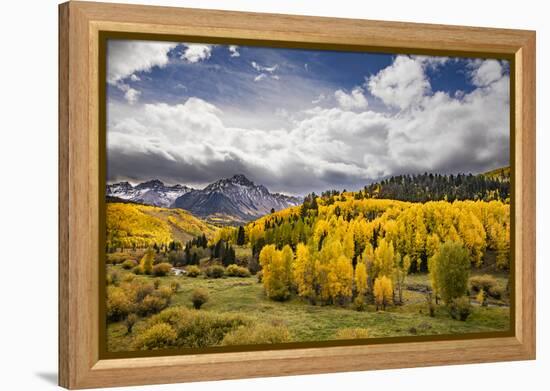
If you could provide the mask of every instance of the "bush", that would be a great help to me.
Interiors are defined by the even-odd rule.
[[[140,315],[145,316],[157,313],[166,308],[168,304],[168,300],[158,295],[151,294],[146,296],[143,300],[138,306],[138,311]]]
[[[186,269],[187,276],[194,278],[199,276],[201,272],[199,267],[194,265],[190,265],[192,266],[188,266]]]
[[[117,270],[111,270],[107,275],[106,281],[107,285],[115,285],[115,286],[119,284],[121,279],[121,275],[119,271]]]
[[[113,286],[108,286],[107,291],[107,301],[106,306],[107,318],[111,321],[117,321],[122,319],[126,317],[130,311],[132,307],[131,301],[126,293],[122,288]]]
[[[124,321],[124,323],[127,329],[127,334],[131,334],[133,329],[133,327],[138,320],[137,314],[131,313],[130,312]]]
[[[161,277],[170,274],[172,267],[172,265],[168,263],[160,263],[153,266],[152,273],[155,276]]]
[[[163,286],[159,288],[157,292],[158,296],[163,298],[170,302],[172,295],[173,297],[173,292],[171,288],[172,287],[165,286]]]
[[[241,326],[246,326],[250,325],[250,320],[239,314],[216,314],[211,312],[191,310],[184,307],[171,307],[151,317],[147,324],[148,328],[158,324],[168,324],[176,331],[177,337],[173,344],[174,347],[203,347],[219,345],[227,333]]]
[[[226,269],[226,275],[232,277],[249,277],[251,274],[249,270],[247,268],[239,266],[235,264],[230,264]]]
[[[136,265],[132,270],[132,272],[136,275],[140,275],[144,274],[144,271],[141,265]]]
[[[259,283],[262,283],[263,276],[263,272],[261,270],[259,271],[258,271],[256,275],[257,279],[258,284]]]
[[[242,326],[226,334],[222,341],[221,345],[239,345],[262,344],[267,344],[282,343],[290,341],[290,334],[287,328],[283,325],[257,324],[253,326]]]
[[[208,278],[220,278],[224,276],[225,270],[222,265],[213,265],[206,268],[205,273]]]
[[[106,261],[109,264],[111,264],[115,265],[120,264],[127,260],[130,256],[129,254],[122,252],[115,252],[117,253],[113,253],[107,254]]]
[[[497,280],[491,275],[486,274],[484,275],[474,276],[469,279],[470,289],[476,294],[483,290],[486,292],[488,292],[493,288],[497,286]]]
[[[367,307],[365,301],[364,296],[358,296],[354,299],[353,304],[353,308],[357,311],[365,311]]]
[[[469,297],[464,296],[457,298],[453,299],[448,306],[450,314],[452,318],[457,320],[464,321],[468,318],[471,313],[472,309],[470,302]]]
[[[208,291],[202,288],[197,288],[192,292],[191,299],[192,303],[195,309],[200,309],[202,305],[208,301],[209,297]]]
[[[495,299],[500,300],[504,294],[503,289],[498,286],[494,286],[487,291],[487,294],[491,297]]]
[[[368,329],[364,328],[341,328],[343,329],[338,329],[335,335],[335,339],[361,339],[368,338],[369,334]]]
[[[141,333],[137,335],[134,344],[134,348],[140,350],[152,350],[170,347],[174,345],[177,337],[176,331],[169,325],[165,323],[158,323],[148,328]]]
[[[126,273],[123,278],[123,282],[128,283],[130,283],[134,281],[135,279],[135,275],[130,273]]]
[[[160,279],[156,278],[158,279],[154,279],[153,284],[155,290],[157,290],[160,286],[161,282]]]
[[[487,300],[487,294],[482,288],[477,295],[476,298],[476,299],[480,304],[482,307],[486,307],[488,305]]]
[[[177,293],[181,287],[179,282],[175,281],[172,281],[170,284],[170,288],[172,292],[173,293]]]
[[[148,249],[142,258],[140,262],[140,265],[143,271],[143,273],[148,275],[152,274],[153,268],[154,255],[155,255],[154,251],[152,249]]]
[[[145,297],[153,293],[154,289],[154,288],[153,284],[147,283],[138,282],[138,283],[131,284],[130,288],[132,292],[133,296],[133,300],[136,302],[140,302],[144,300]]]
[[[136,260],[132,259],[126,259],[122,264],[122,268],[128,270],[130,270],[134,268],[138,265],[138,262]]]

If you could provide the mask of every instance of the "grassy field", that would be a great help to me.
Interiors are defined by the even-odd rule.
[[[434,318],[428,315],[424,295],[418,289],[430,284],[427,275],[412,275],[408,277],[407,284],[412,290],[404,290],[404,305],[388,307],[387,311],[375,311],[374,306],[369,306],[365,312],[359,312],[349,307],[311,305],[295,295],[288,301],[282,303],[270,300],[265,297],[262,286],[254,276],[245,278],[228,277],[217,279],[207,279],[202,276],[195,278],[183,276],[169,276],[160,278],[161,286],[169,286],[171,282],[178,281],[181,287],[172,299],[171,306],[179,306],[192,307],[190,297],[193,290],[200,287],[208,290],[210,298],[200,311],[210,311],[218,313],[242,313],[255,321],[286,325],[291,334],[293,342],[332,340],[339,329],[357,327],[368,329],[370,337],[452,334],[508,330],[509,324],[509,307],[494,304],[487,307],[474,306],[473,313],[465,322],[452,319],[443,305],[438,307]],[[130,351],[133,335],[126,333],[126,329],[122,322],[108,324],[108,347],[110,351]],[[498,275],[497,280],[500,286],[506,286],[506,275]],[[109,268],[118,269],[122,275],[130,273],[110,264]],[[148,276],[136,276],[136,279],[155,279]],[[146,322],[141,319],[136,326],[136,329]]]

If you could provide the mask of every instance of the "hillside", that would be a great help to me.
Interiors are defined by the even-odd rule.
[[[378,182],[370,184],[357,194],[359,197],[385,199],[390,199],[413,202],[423,202],[445,200],[450,202],[457,200],[508,201],[510,192],[509,173],[509,168],[502,168],[487,173],[478,175],[468,174],[446,175],[428,173],[413,175],[405,175],[393,176]]]
[[[128,203],[107,203],[107,214],[106,218],[107,230],[107,248],[141,248],[154,245],[167,244],[173,241],[185,242],[204,233],[209,238],[215,234],[216,227],[208,224],[184,210],[172,209]]]
[[[491,179],[505,182],[509,182],[510,180],[510,176],[511,170],[509,166],[507,167],[503,167],[483,173],[482,175],[487,178]]]

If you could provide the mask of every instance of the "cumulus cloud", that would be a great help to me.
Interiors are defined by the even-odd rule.
[[[181,55],[181,59],[183,59],[190,63],[197,63],[208,59],[211,57],[212,49],[212,45],[200,44],[185,44],[186,48],[184,50]]]
[[[178,45],[174,43],[170,43],[149,41],[121,40],[108,40],[108,46],[107,79],[109,83],[114,84],[130,76],[136,72],[148,72],[154,67],[164,67],[169,61],[168,52]]]
[[[238,46],[234,45],[230,45],[229,44],[228,49],[230,53],[230,57],[240,57],[240,54],[238,50]]]
[[[135,82],[140,81],[141,81],[141,78],[138,76],[134,74],[133,73],[130,77],[130,80]]]
[[[424,60],[417,58],[412,58],[408,56],[397,56],[392,65],[384,69],[377,74],[370,77],[367,82],[368,89],[372,95],[379,98],[387,105],[405,109],[415,104],[423,96],[430,91],[430,84],[424,72]]]
[[[342,90],[337,90],[335,93],[335,97],[337,101],[341,108],[345,110],[359,110],[366,109],[368,103],[366,98],[361,87],[356,87],[348,94]]]
[[[322,93],[318,96],[318,97],[312,100],[312,104],[318,104],[326,99],[326,95]]]
[[[499,61],[490,59],[485,61],[476,61],[472,63],[473,69],[470,74],[473,84],[480,87],[487,86],[492,83],[500,79],[503,69],[501,64]]]
[[[432,93],[426,71],[435,62],[398,55],[391,65],[370,78],[373,82],[372,90],[393,110],[376,111],[368,106],[364,93],[358,88],[348,93],[342,91],[334,96],[338,106],[312,109],[297,114],[275,109],[274,116],[292,116],[291,120],[277,128],[267,129],[261,126],[228,126],[223,120],[230,114],[203,99],[191,98],[174,105],[160,103],[140,105],[110,102],[108,116],[108,175],[110,180],[131,179],[139,180],[156,177],[165,181],[200,185],[241,172],[257,182],[265,184],[270,190],[298,194],[335,188],[355,189],[388,175],[429,171],[442,173],[475,172],[509,164],[509,78],[501,64],[500,73],[494,72],[494,65],[481,62],[471,69],[483,82],[472,91],[457,96],[442,92]],[[396,91],[382,92],[383,84]],[[410,71],[415,77],[406,74],[404,70]]]

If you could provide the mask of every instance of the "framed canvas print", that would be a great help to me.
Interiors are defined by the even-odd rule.
[[[78,2],[60,4],[60,385],[69,388],[83,388],[528,359],[535,358],[535,32],[525,31]]]

